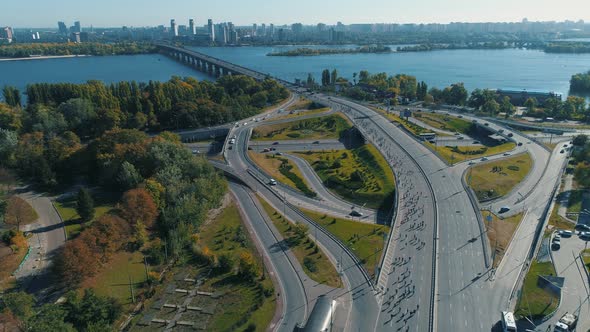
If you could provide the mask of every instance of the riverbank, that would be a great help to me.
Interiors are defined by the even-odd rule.
[[[272,52],[267,54],[267,56],[286,56],[290,57],[297,56],[314,56],[323,55],[346,54],[376,54],[391,53],[392,51],[391,47],[381,46],[362,46],[357,48],[351,49],[329,49],[317,48],[319,49],[311,48],[298,48],[294,50],[285,51],[279,52]]]
[[[92,55],[60,55],[58,56],[34,56],[30,57],[12,58],[0,58],[0,62],[7,61],[18,61],[37,60],[53,59],[64,58],[70,58],[85,57],[89,57]]]

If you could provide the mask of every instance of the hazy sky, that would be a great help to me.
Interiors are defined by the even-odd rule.
[[[402,0],[244,0],[3,0],[0,11],[0,26],[27,27],[55,27],[58,20],[64,20],[68,25],[72,25],[74,20],[80,20],[83,26],[107,27],[123,26],[151,26],[169,23],[170,18],[175,18],[179,24],[187,24],[189,18],[194,18],[198,25],[205,25],[207,18],[213,18],[215,22],[231,21],[239,25],[264,22],[279,24],[299,22],[313,24],[320,22],[331,24],[341,20],[344,24],[357,23],[430,23],[501,21],[519,21],[526,16],[530,21],[543,20],[580,20],[590,21],[590,0]]]

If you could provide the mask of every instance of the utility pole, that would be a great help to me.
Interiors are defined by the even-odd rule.
[[[128,273],[129,282],[130,292],[131,293],[132,303],[135,303],[135,298],[133,288],[132,280],[130,274]]]
[[[146,280],[148,280],[148,268],[146,256],[144,254],[143,260],[144,260],[145,276]]]

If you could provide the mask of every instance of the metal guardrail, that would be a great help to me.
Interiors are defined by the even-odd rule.
[[[480,230],[481,238],[484,254],[484,259],[486,267],[488,269],[493,262],[490,262],[490,257],[491,245],[488,239],[485,225],[479,205],[478,201],[475,194],[472,189],[465,181],[465,175],[469,168],[463,172],[461,177],[461,181],[464,188],[469,198],[470,202],[472,206],[476,212],[476,217],[478,222],[478,226]]]

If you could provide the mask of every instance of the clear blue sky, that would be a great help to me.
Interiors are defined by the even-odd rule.
[[[107,27],[122,26],[151,26],[169,23],[170,18],[174,18],[181,24],[187,24],[189,18],[194,18],[198,25],[205,25],[207,18],[213,18],[216,22],[231,21],[239,25],[262,23],[288,24],[298,22],[313,24],[320,22],[331,24],[341,20],[344,24],[357,23],[428,23],[433,22],[444,23],[460,21],[465,22],[500,21],[519,21],[525,17],[532,21],[537,20],[580,20],[590,21],[590,0],[399,0],[189,0],[4,0],[0,12],[0,26],[27,27],[55,27],[58,20],[63,20],[72,26],[74,20],[80,20],[83,26]]]

